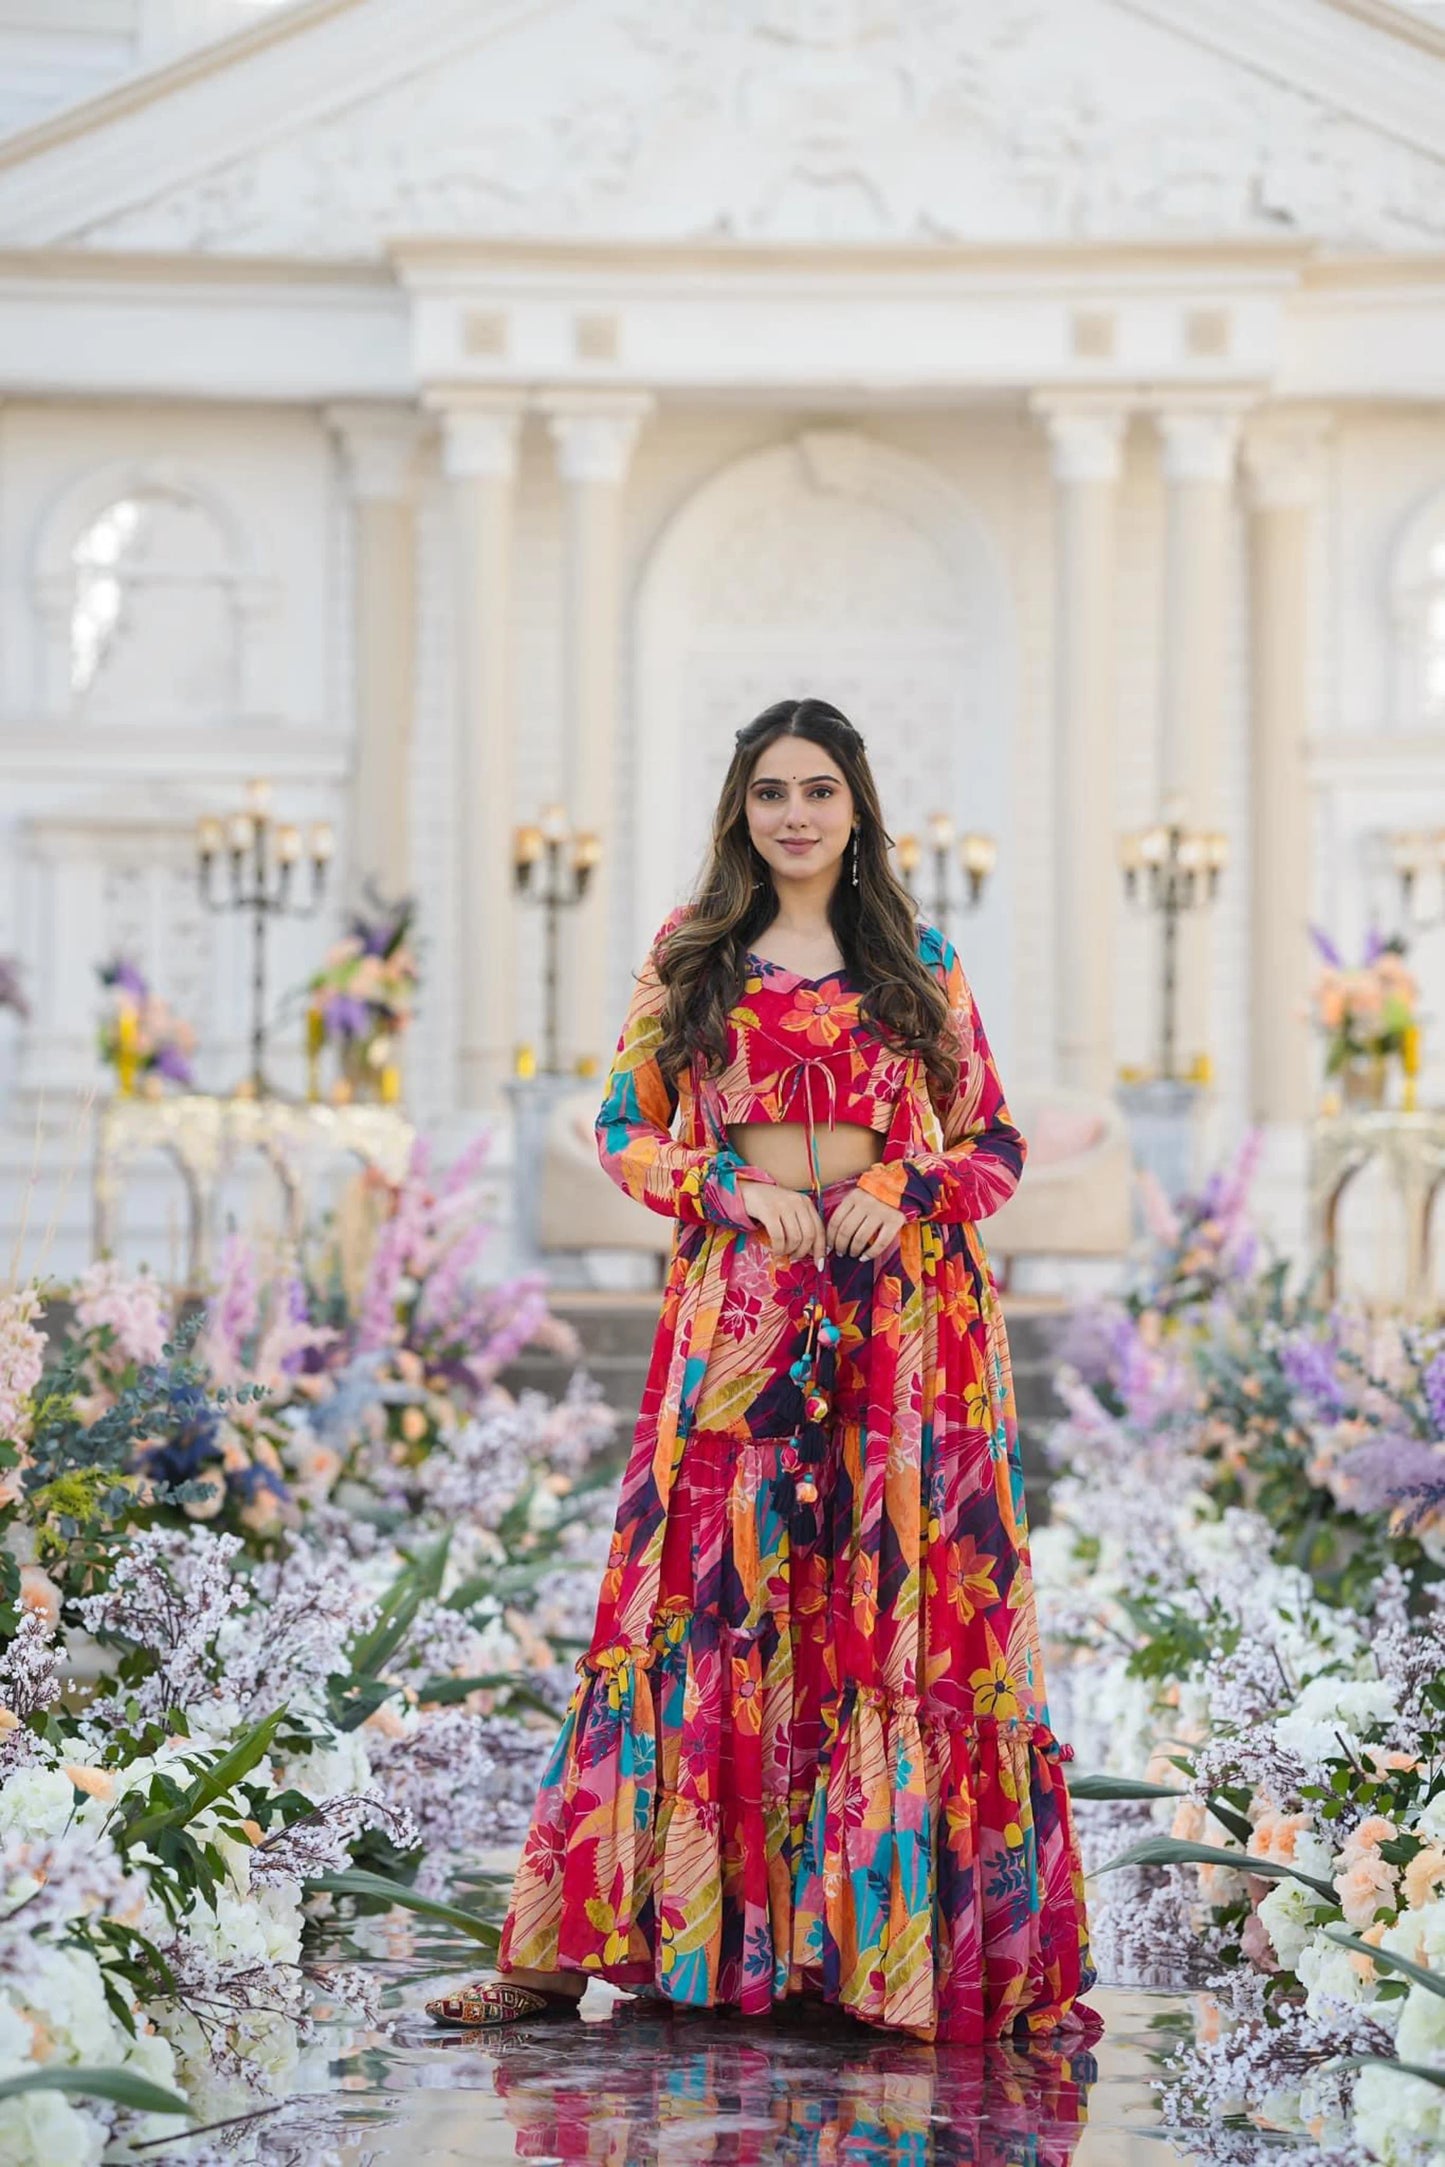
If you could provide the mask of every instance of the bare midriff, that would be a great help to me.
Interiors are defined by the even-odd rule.
[[[730,1124],[726,1133],[738,1155],[785,1186],[810,1192],[812,1184],[806,1123],[757,1121]],[[814,1131],[820,1184],[855,1177],[882,1155],[885,1133],[856,1123],[841,1123],[831,1127],[816,1125]],[[739,1173],[738,1180],[746,1180],[746,1173]]]

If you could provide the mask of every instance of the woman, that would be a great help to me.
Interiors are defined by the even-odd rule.
[[[1078,1845],[1043,1692],[1007,1337],[977,1222],[1013,1193],[1025,1159],[956,950],[915,912],[886,858],[889,841],[860,735],[834,706],[811,699],[777,703],[738,733],[696,902],[668,915],[637,982],[596,1126],[601,1162],[628,1193],[679,1223],[589,1651],[538,1796],[499,1948],[499,1979],[427,2006],[437,2020],[483,2026],[572,2012],[589,1976],[686,2004],[762,2013],[788,1998],[820,1999],[870,2024],[923,2040],[976,2040],[1057,2025],[1091,1983]]]

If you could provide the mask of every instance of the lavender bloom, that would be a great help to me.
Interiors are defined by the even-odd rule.
[[[100,967],[99,975],[103,984],[131,994],[135,999],[143,1001],[149,996],[148,982],[137,966],[126,958],[118,957],[107,965]]]
[[[1423,1390],[1431,1421],[1438,1438],[1445,1439],[1445,1352],[1436,1356],[1429,1364],[1423,1374]]]
[[[370,1013],[367,1003],[356,997],[339,993],[329,996],[323,1005],[323,1014],[328,1032],[337,1037],[361,1037],[367,1034],[370,1021]]]
[[[1385,1432],[1342,1457],[1334,1470],[1351,1509],[1362,1514],[1379,1514],[1406,1502],[1412,1507],[1410,1521],[1417,1520],[1445,1499],[1445,1451],[1404,1432]]]
[[[158,1073],[184,1086],[190,1086],[194,1080],[194,1073],[188,1058],[180,1048],[170,1041],[162,1043],[156,1054],[153,1066]]]
[[[1331,938],[1320,927],[1310,924],[1309,929],[1310,937],[1323,960],[1330,968],[1338,970],[1344,967],[1342,954]]]
[[[1296,1335],[1279,1339],[1276,1358],[1287,1379],[1296,1391],[1312,1401],[1317,1412],[1334,1415],[1344,1412],[1349,1403],[1336,1375],[1333,1359],[1334,1344]]]

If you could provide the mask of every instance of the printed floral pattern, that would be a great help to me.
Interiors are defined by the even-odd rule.
[[[962,1063],[948,1106],[934,1106],[921,1058],[887,1048],[867,1030],[843,975],[813,982],[753,957],[723,1074],[709,1079],[699,1060],[673,1091],[655,1063],[663,988],[649,956],[621,1034],[596,1128],[601,1160],[625,1191],[680,1222],[591,1642],[542,1785],[502,1936],[502,1966],[579,1968],[689,2004],[761,2012],[782,1997],[811,1991],[871,2023],[927,2040],[975,2040],[1058,2025],[1093,1979],[1073,1818],[1044,1698],[1009,1354],[997,1290],[974,1222],[1012,1194],[1025,1160],[955,948],[925,924],[918,951],[947,990]],[[736,1194],[742,1162],[725,1136],[745,1105],[792,1119],[805,1112],[887,1128],[882,1157],[858,1181],[906,1214],[897,1238],[879,1259],[776,1260]],[[841,1330],[818,1540],[796,1546],[774,1492],[801,1407],[789,1366],[814,1291]],[[818,1192],[825,1218],[852,1185],[844,1180]]]

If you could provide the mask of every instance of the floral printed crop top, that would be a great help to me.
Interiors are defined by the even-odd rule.
[[[910,1057],[886,1046],[860,1017],[861,991],[846,968],[812,980],[749,951],[743,996],[728,1015],[728,1059],[716,1082],[720,1118],[725,1126],[747,1121],[801,1121],[806,1125],[814,1191],[822,1187],[816,1147],[816,1124],[852,1123],[889,1132],[896,1107],[907,1089]]]
[[[660,927],[635,986],[595,1126],[599,1161],[619,1187],[649,1208],[687,1223],[756,1228],[738,1192],[738,1180],[773,1182],[775,1177],[738,1155],[725,1132],[735,1121],[804,1119],[817,1188],[816,1122],[848,1122],[887,1129],[880,1157],[857,1176],[857,1185],[913,1220],[972,1222],[998,1209],[1017,1187],[1028,1149],[1009,1113],[976,1005],[953,943],[932,924],[918,927],[918,954],[946,992],[959,1056],[958,1081],[944,1106],[935,1102],[922,1055],[892,1047],[872,1033],[858,1013],[861,997],[845,970],[811,981],[751,953],[742,997],[729,1014],[726,1062],[714,1076],[698,1056],[675,1083],[656,1060],[666,999],[656,962],[658,949],[688,911],[683,904]]]

